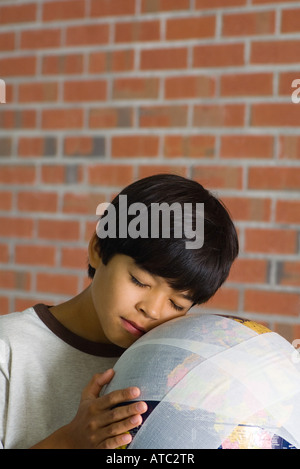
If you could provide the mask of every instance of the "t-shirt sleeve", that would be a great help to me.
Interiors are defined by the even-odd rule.
[[[9,389],[9,348],[4,340],[0,339],[0,449],[4,449],[5,445],[6,424],[7,418],[8,391]]]

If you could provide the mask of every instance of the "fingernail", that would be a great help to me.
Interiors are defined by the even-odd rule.
[[[141,421],[141,417],[137,415],[133,416],[130,420],[133,425],[138,425]]]
[[[124,444],[129,444],[131,442],[132,438],[130,434],[129,433],[127,434],[122,435],[122,440]]]
[[[139,396],[140,392],[140,390],[138,388],[134,387],[133,389],[132,387],[130,392],[132,397],[134,398]]]
[[[136,410],[139,412],[145,412],[147,408],[145,403],[144,402],[140,402],[136,404]]]

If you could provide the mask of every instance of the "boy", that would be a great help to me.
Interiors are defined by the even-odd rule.
[[[186,314],[192,305],[206,302],[226,280],[231,266],[238,253],[238,241],[235,228],[224,206],[197,182],[169,174],[161,174],[137,181],[124,189],[114,200],[100,221],[103,222],[108,213],[117,217],[113,226],[108,219],[107,224],[97,225],[97,231],[89,242],[89,262],[88,273],[92,280],[87,289],[65,303],[55,306],[37,305],[22,312],[0,317],[0,441],[3,448],[117,448],[132,441],[128,431],[141,423],[143,414],[147,409],[145,402],[135,402],[122,406],[116,405],[138,398],[140,390],[133,386],[99,398],[100,389],[114,377],[112,367],[123,351],[149,330],[169,320]],[[164,204],[165,213],[168,208],[186,208],[189,217],[185,220],[185,212],[181,211],[165,226],[151,238],[153,219],[149,209],[155,204]],[[200,248],[187,248],[186,243],[196,226],[201,225],[196,208],[204,203],[204,245]],[[145,207],[144,218],[137,219],[144,229],[142,236],[136,236],[138,225],[134,210],[138,203]],[[118,211],[125,195],[129,214]],[[178,223],[185,224],[182,236],[178,236]],[[124,235],[126,226],[131,229]]]

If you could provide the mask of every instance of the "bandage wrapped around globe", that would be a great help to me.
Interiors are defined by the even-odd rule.
[[[143,423],[131,432],[133,438],[127,449],[265,449],[300,448],[300,356],[295,348],[282,337],[255,322],[222,316],[191,313],[184,317],[175,319],[156,327],[143,336],[124,352],[115,365],[115,376],[105,388],[104,393],[134,385],[142,390],[139,399],[147,402],[148,410],[143,416]]]

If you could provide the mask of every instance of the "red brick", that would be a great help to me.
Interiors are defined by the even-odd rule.
[[[55,247],[51,246],[47,246],[29,245],[17,245],[15,248],[15,262],[18,264],[37,265],[41,265],[50,267],[55,265],[55,255],[56,251]]]
[[[164,173],[172,174],[176,174],[184,177],[188,177],[188,171],[186,166],[181,166],[183,165],[178,166],[163,164],[165,165],[153,164],[151,165],[147,165],[139,166],[138,171],[138,178],[144,178],[152,175]]]
[[[71,137],[66,137],[64,141],[64,154],[67,155],[77,156],[91,155],[93,151],[94,147],[94,140],[92,137],[84,136],[69,136]]]
[[[0,156],[3,157],[7,157],[12,155],[12,147],[13,143],[12,138],[8,137],[0,137]]]
[[[276,221],[280,223],[286,223],[291,224],[295,223],[300,224],[300,202],[297,200],[278,200],[276,204]]]
[[[112,107],[108,108],[98,107],[98,108],[90,110],[89,115],[89,128],[112,128],[117,127],[121,128],[132,127],[134,117],[132,108],[124,107]]]
[[[114,80],[113,85],[113,99],[154,99],[158,98],[159,90],[159,80],[156,78],[138,78],[118,78]]]
[[[221,138],[221,143],[220,156],[226,158],[272,158],[274,149],[273,148],[274,142],[272,136],[252,135],[223,135]]]
[[[160,38],[160,22],[157,20],[150,20],[148,21],[144,21],[136,22],[138,21],[121,23],[116,23],[115,28],[115,43],[127,42],[158,41]]]
[[[58,74],[62,75],[75,74],[79,74],[83,72],[83,54],[71,54],[69,55],[54,55],[56,56],[51,55],[43,57],[42,62],[42,73],[46,75]]]
[[[12,209],[12,193],[8,191],[0,191],[0,210],[2,211],[7,210],[7,211]]]
[[[279,140],[280,144],[280,148],[279,157],[282,159],[290,159],[295,160],[300,159],[300,137],[296,135],[282,135]]]
[[[42,183],[55,184],[63,184],[65,181],[65,167],[62,165],[43,165],[41,169],[41,179]]]
[[[300,298],[299,294],[297,294],[286,292],[281,292],[253,290],[249,290],[245,292],[245,311],[266,314],[278,314],[290,316],[299,316]]]
[[[9,313],[10,312],[11,312],[9,308],[9,299],[8,297],[0,296],[0,315],[4,315]]]
[[[278,3],[282,3],[286,0],[252,0],[252,3],[255,4],[259,5],[262,4],[271,4]],[[291,0],[291,2],[298,2],[298,0]]]
[[[233,7],[238,6],[245,6],[247,2],[247,0],[196,0],[195,8],[200,10],[204,9],[221,8]]]
[[[122,186],[122,188],[133,182],[133,167],[130,165],[113,165],[104,164],[100,165],[93,165],[88,167],[88,183],[93,185],[106,186]]]
[[[10,258],[9,251],[9,245],[1,243],[0,246],[0,263],[8,263],[9,261],[9,256]]]
[[[31,49],[29,50],[35,49],[48,48],[59,47],[61,44],[61,29],[49,29],[47,30],[43,29],[40,30],[29,30],[21,32],[21,43],[20,48],[23,49]]]
[[[238,311],[239,305],[239,294],[237,290],[231,288],[225,287],[221,287],[211,299],[205,304],[205,308],[210,309],[218,309],[228,311]]]
[[[37,291],[42,292],[59,294],[68,295],[76,295],[78,292],[78,277],[74,275],[66,274],[44,273],[37,273]]]
[[[299,50],[300,45],[300,41],[296,40],[288,40],[284,41],[268,41],[252,42],[251,49],[251,64],[275,64],[298,63],[297,55]]]
[[[48,82],[38,83],[34,83],[23,83],[19,85],[19,102],[30,102],[28,103],[34,102],[57,101],[58,97],[58,83]]]
[[[223,36],[236,36],[255,35],[270,34],[274,33],[275,29],[275,11],[261,11],[263,12],[226,14],[223,17],[223,31],[222,29]]]
[[[42,111],[42,129],[66,129],[70,128],[77,129],[83,127],[83,109],[46,109]]]
[[[279,267],[278,284],[281,285],[299,287],[300,285],[300,262],[298,261],[285,261],[279,263]]]
[[[109,0],[91,0],[91,16],[95,17],[96,16],[102,17],[106,16],[110,16],[133,15],[135,12],[135,0],[115,0],[112,2]]]
[[[179,157],[206,158],[215,157],[215,137],[210,135],[191,135],[187,136],[179,135],[166,135],[164,142],[164,156],[170,158]]]
[[[159,141],[158,137],[154,136],[149,136],[145,135],[143,136],[116,136],[112,137],[112,157],[154,157],[158,155],[158,147]]]
[[[249,179],[248,186],[250,189],[277,190],[294,190],[299,191],[300,183],[300,168],[286,167],[281,167],[253,167],[249,168]]]
[[[299,32],[300,30],[299,24],[300,20],[300,9],[298,8],[294,8],[296,9],[282,10],[281,27],[281,31],[282,33],[286,33]]]
[[[190,6],[189,0],[154,0],[156,1],[150,0],[142,0],[142,12],[145,13],[151,13],[163,11],[172,11],[189,10]]]
[[[197,180],[201,184],[209,189],[221,188],[228,189],[242,189],[242,167],[235,167],[216,165],[218,166],[198,166],[194,167],[193,174],[193,179]]]
[[[79,228],[79,222],[75,221],[61,220],[51,220],[43,219],[38,221],[38,236],[42,239],[54,240],[59,241],[77,241],[79,238],[80,229]]]
[[[31,298],[27,296],[24,298],[19,294],[18,293],[20,292],[16,292],[14,300],[14,306],[13,311],[17,311],[21,312],[28,308],[33,306],[34,305],[39,303],[43,303],[48,305],[52,305],[53,303],[53,299],[48,299],[43,295],[42,299],[41,296],[36,294],[36,295],[31,297]]]
[[[15,271],[7,270],[3,272],[0,271],[0,289],[14,289],[27,291],[30,290],[31,281],[31,277],[30,273],[25,272],[21,271]]]
[[[265,197],[263,198],[248,198],[239,196],[237,197],[231,197],[223,196],[222,199],[223,203],[225,204],[232,216],[235,221],[270,221],[271,209],[271,200]]]
[[[187,125],[187,106],[183,105],[181,106],[144,106],[140,108],[140,122],[139,120],[140,127],[184,127]]]
[[[165,80],[165,99],[179,99],[192,98],[207,97],[211,97],[215,96],[215,78],[208,76],[190,76],[183,76],[167,77]]]
[[[42,17],[43,21],[51,21],[64,20],[77,19],[84,18],[85,14],[85,3],[81,0],[73,0],[72,2],[64,0],[58,1],[52,1],[44,2],[43,6]]]
[[[34,166],[16,165],[18,166],[12,165],[8,165],[4,166],[1,166],[0,177],[0,184],[31,184],[35,183],[36,173],[36,169]]]
[[[37,7],[36,3],[28,3],[30,4],[16,5],[17,4],[11,5],[1,6],[0,11],[1,23],[2,25],[12,23],[20,23],[31,22],[36,20],[36,11]]]
[[[22,157],[35,157],[39,156],[40,157],[46,154],[49,156],[49,153],[54,154],[56,150],[56,138],[49,137],[53,143],[52,142],[51,149],[47,149],[47,138],[39,137],[20,137],[18,143],[18,155]]]
[[[29,110],[23,109],[24,110],[19,109],[19,110],[8,109],[6,110],[0,111],[0,125],[2,129],[14,129],[14,130],[22,128],[23,129],[36,128],[36,110],[27,109]]]
[[[134,66],[134,50],[128,49],[129,50],[124,50],[93,52],[89,55],[89,73],[94,73],[119,72],[128,71],[133,70]]]
[[[66,213],[93,215],[96,213],[96,209],[99,204],[105,201],[105,196],[103,195],[91,193],[87,194],[83,194],[65,193],[63,199],[63,212]]]
[[[193,67],[218,67],[235,66],[244,65],[244,44],[234,43],[236,44],[213,44],[194,46]]]
[[[245,117],[245,108],[244,104],[216,104],[208,105],[203,104],[194,106],[194,118],[193,122],[194,126],[205,127],[212,127],[235,126],[240,127],[244,125]]]
[[[0,217],[0,236],[4,237],[29,238],[33,237],[34,223],[32,219],[3,217]]]
[[[299,123],[300,115],[300,106],[292,103],[260,103],[252,105],[251,118],[251,126],[269,126],[274,127],[278,126],[289,127],[298,127]]]
[[[10,76],[33,76],[36,72],[36,57],[30,57],[8,57],[0,59],[0,63],[1,77],[4,78]]]
[[[225,75],[221,77],[221,96],[269,96],[273,94],[273,74],[269,73],[250,73],[248,74],[243,74]]]
[[[297,71],[291,71],[287,72],[284,72],[280,73],[279,78],[279,94],[282,95],[287,96],[291,96],[291,95],[293,91],[297,91],[299,87],[299,85],[295,86],[297,87],[292,87],[292,83],[295,79],[299,79],[300,77],[300,73]]]
[[[187,67],[187,49],[182,47],[180,48],[171,48],[153,49],[141,50],[141,70],[176,69],[183,69]]]
[[[95,80],[91,81],[68,81],[64,83],[63,99],[67,102],[94,101],[105,100],[107,97],[107,82],[104,80]]]
[[[17,202],[17,206],[19,211],[42,212],[56,212],[58,205],[58,197],[56,193],[42,192],[27,192],[23,191],[18,193]]]
[[[166,40],[184,40],[198,38],[210,38],[214,37],[215,33],[215,29],[216,23],[215,16],[207,16],[203,17],[183,18],[168,19],[166,23]]]
[[[283,337],[289,342],[291,343],[295,340],[299,340],[300,334],[300,329],[298,325],[296,324],[287,324],[279,322],[274,324],[272,321],[272,331],[276,332],[277,333]],[[296,344],[295,348],[299,350],[299,348]]]
[[[87,267],[87,248],[62,248],[61,255],[62,259],[61,262],[61,266],[65,268],[84,269],[88,268]]]
[[[0,36],[0,51],[11,51],[15,49],[15,33],[11,32],[6,32],[8,33],[1,33]]]
[[[297,231],[290,229],[279,229],[271,228],[267,229],[249,228],[245,232],[245,251],[250,252],[270,254],[294,254],[297,250]]]
[[[66,35],[66,46],[79,46],[98,45],[107,44],[109,40],[109,26],[106,24],[87,24],[89,25],[77,26],[71,26],[67,28]]]
[[[237,283],[255,283],[262,284],[267,282],[268,264],[266,260],[258,259],[254,259],[238,258],[233,264],[227,281]]]

